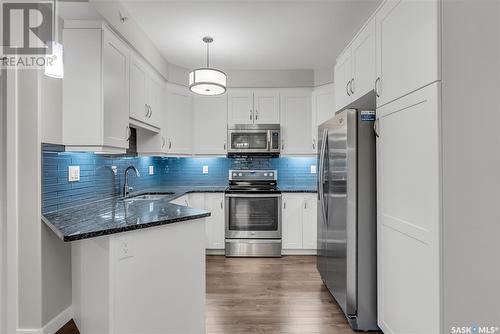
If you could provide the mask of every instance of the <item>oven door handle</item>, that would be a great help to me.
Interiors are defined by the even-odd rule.
[[[244,198],[277,198],[283,196],[280,194],[264,194],[260,193],[262,194],[225,194],[225,197]]]

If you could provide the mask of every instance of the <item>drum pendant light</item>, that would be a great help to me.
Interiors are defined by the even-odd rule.
[[[207,51],[207,64],[205,68],[201,68],[193,70],[189,74],[189,89],[193,92],[197,94],[204,95],[219,95],[225,93],[226,89],[226,74],[218,69],[210,68],[209,63],[209,44],[213,42],[213,37],[204,37],[202,42],[206,43]]]

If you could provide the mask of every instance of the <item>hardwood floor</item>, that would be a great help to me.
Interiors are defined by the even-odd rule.
[[[80,334],[80,333],[74,321],[72,320],[69,321],[69,322],[65,324],[62,328],[58,330],[55,334]]]
[[[315,333],[344,334],[355,333],[348,325],[341,310],[322,283],[316,268],[316,258],[312,256],[287,256],[280,258],[226,258],[222,256],[206,256],[206,286],[207,290],[206,305],[206,334],[237,334],[292,333],[311,334]],[[72,320],[55,334],[79,334],[76,326]]]
[[[287,256],[280,258],[226,258],[222,256],[207,256],[206,266],[207,276],[207,299],[206,332],[211,334],[266,333],[320,333],[339,334],[356,333],[351,330],[340,309],[323,284],[316,269],[316,258],[312,256]]]

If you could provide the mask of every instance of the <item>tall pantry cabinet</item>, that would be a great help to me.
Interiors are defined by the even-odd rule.
[[[386,333],[449,333],[453,327],[500,324],[500,288],[497,283],[500,279],[498,267],[500,212],[497,208],[500,201],[500,121],[498,112],[500,84],[500,3],[496,1],[385,0],[337,60],[336,71],[336,110],[355,106],[356,75],[366,75],[370,70],[357,73],[353,51],[370,29],[375,37],[375,74],[372,79],[376,116],[375,129],[377,145],[378,321],[379,327]],[[370,48],[367,43],[358,58],[366,60]]]

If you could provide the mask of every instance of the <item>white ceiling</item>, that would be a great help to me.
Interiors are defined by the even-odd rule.
[[[123,2],[130,14],[144,30],[169,62],[190,69],[205,65],[205,46],[201,39],[206,35],[213,36],[214,42],[211,46],[211,65],[223,69],[307,69],[322,68],[334,65],[335,59],[382,0],[341,0],[319,1],[311,0],[293,1],[279,0],[272,1],[246,0],[218,1],[202,0],[195,1],[125,0]]]

